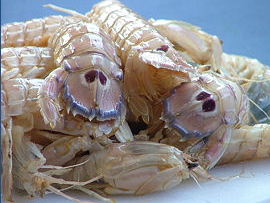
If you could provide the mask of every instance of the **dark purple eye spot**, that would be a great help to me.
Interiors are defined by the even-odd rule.
[[[203,91],[196,96],[196,100],[199,101],[203,100],[211,96],[212,95],[206,92]]]
[[[165,52],[167,52],[169,48],[169,46],[167,45],[163,45],[159,47],[155,50],[157,50],[160,51],[158,50]]]
[[[101,84],[104,85],[106,84],[107,80],[106,76],[101,72],[99,72],[99,79]]]
[[[91,83],[96,79],[98,75],[98,71],[96,70],[92,70],[88,72],[85,74],[85,79],[87,83]]]
[[[214,100],[212,99],[208,99],[210,100],[205,101],[202,106],[203,113],[204,112],[209,112],[215,110],[216,105]]]

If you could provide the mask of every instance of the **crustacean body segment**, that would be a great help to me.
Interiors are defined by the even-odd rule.
[[[16,47],[31,46],[35,46],[40,47],[48,45],[48,39],[54,35],[56,30],[61,26],[68,24],[72,22],[76,22],[81,21],[73,17],[55,16],[50,16],[45,18],[35,19],[24,22],[17,22],[4,25],[1,26],[1,48],[8,47]]]
[[[229,153],[230,149],[237,149],[244,143],[255,143],[250,145],[255,146],[257,142],[264,140],[265,144],[259,145],[250,149],[246,147],[241,148],[241,153],[234,160],[243,160],[247,159],[244,151],[261,154],[253,156],[259,158],[264,153],[266,157],[270,155],[262,149],[269,144],[265,135],[268,133],[268,125],[256,126],[247,126],[246,124],[262,123],[269,122],[269,86],[269,67],[265,66],[254,59],[222,53],[221,43],[216,36],[212,36],[204,32],[199,28],[184,22],[167,20],[149,20],[162,34],[172,41],[177,50],[184,53],[185,59],[200,69],[206,69],[198,81],[190,84],[188,83],[178,87],[178,95],[175,89],[169,97],[165,100],[165,113],[164,117],[173,123],[169,127],[174,128],[174,135],[178,130],[178,139],[184,137],[180,135],[188,134],[205,137],[194,145],[189,142],[186,151],[198,158],[203,157],[202,165],[209,168],[213,167],[220,157],[225,160],[232,160],[233,153]],[[198,133],[218,127],[211,136],[207,137],[207,133]],[[246,128],[255,129],[248,132],[253,136],[243,135]],[[179,112],[174,109],[178,101],[181,105]],[[181,149],[188,144],[182,142],[178,145]],[[201,91],[194,95],[194,87]],[[186,97],[181,98],[180,89]],[[195,131],[200,126],[206,129]],[[171,135],[167,135],[165,142],[170,139]],[[215,72],[207,71],[207,67]],[[201,80],[204,76],[208,80]],[[186,130],[190,127],[194,131]],[[247,146],[248,144],[243,144],[243,146]]]
[[[36,19],[22,23],[14,23],[2,26],[2,67],[1,71],[2,85],[1,99],[2,121],[1,126],[3,159],[2,188],[4,200],[12,200],[11,195],[12,183],[17,188],[23,189],[32,197],[38,194],[43,197],[48,190],[75,201],[80,201],[64,194],[60,188],[64,187],[78,189],[105,201],[109,200],[98,195],[95,191],[111,194],[126,194],[139,195],[167,189],[176,185],[190,176],[194,178],[211,178],[205,170],[212,168],[216,163],[220,164],[270,156],[269,124],[248,125],[248,113],[252,113],[254,123],[269,121],[269,78],[269,70],[261,66],[255,61],[222,53],[221,44],[217,37],[208,35],[195,26],[177,21],[146,21],[117,1],[103,1],[95,6],[86,16],[79,15],[74,17],[53,16],[42,19]],[[147,125],[145,137],[149,140],[175,145],[180,148],[152,142],[124,142],[134,139],[127,123],[135,121]],[[240,84],[248,93],[249,98],[259,104],[261,110],[265,111],[263,115],[249,109],[247,96],[235,77],[239,75],[244,79],[262,79],[262,84],[241,80]],[[127,119],[125,101],[130,111]],[[112,143],[117,141],[126,143]],[[94,22],[97,26],[88,22]]]
[[[14,78],[21,78],[19,77],[31,79],[42,78],[46,77],[51,71],[55,69],[53,54],[53,50],[48,47],[24,46],[22,47],[9,47],[1,49],[1,76],[2,80],[8,80]]]
[[[91,20],[101,26],[110,33],[118,46],[119,54],[125,67],[124,72],[124,91],[130,108],[135,117],[141,116],[146,123],[154,123],[161,118],[166,122],[165,126],[175,131],[180,134],[179,139],[183,141],[194,138],[196,141],[189,151],[190,153],[195,154],[201,152],[206,153],[202,148],[207,149],[207,159],[202,160],[212,167],[222,155],[231,137],[231,130],[239,124],[247,122],[247,117],[248,105],[247,98],[240,85],[221,75],[216,74],[210,71],[203,74],[197,72],[183,61],[180,54],[173,48],[171,43],[165,38],[160,35],[151,25],[117,1],[103,1],[93,7],[92,11],[86,14]],[[215,63],[215,70],[221,62],[221,50],[219,42],[216,38],[211,38],[203,47],[207,47],[213,41],[214,45],[211,50],[217,52],[216,55],[205,51],[209,62]],[[158,101],[163,101],[163,105],[159,106],[160,109],[164,108],[164,112],[161,116],[157,109]],[[218,142],[218,147],[208,149],[210,144],[205,145],[206,142]],[[197,38],[203,43],[208,36],[202,32]],[[192,57],[200,62],[201,59],[197,56]],[[183,73],[191,77],[187,80]],[[163,66],[163,64],[171,65],[173,66]],[[178,73],[175,71],[178,67]],[[178,75],[182,72],[182,76]]]
[[[250,160],[266,158],[270,157],[270,124],[255,124],[257,125],[249,126],[245,125],[234,131],[231,140],[228,144],[228,146],[224,154],[219,161],[218,164],[225,164]]]
[[[224,73],[228,74],[240,83],[247,93],[250,100],[250,118],[249,125],[253,125],[259,123],[266,123],[270,124],[270,93],[269,95],[270,89],[270,67],[262,64],[258,60],[240,56],[235,55],[231,55],[223,53],[222,55],[223,71]]]
[[[136,119],[140,117],[147,123],[158,122],[160,115],[160,111],[161,99],[168,95],[171,89],[183,82],[190,81],[196,76],[196,69],[186,63],[168,40],[158,33],[158,32],[152,25],[117,1],[103,1],[93,7],[92,11],[86,14],[90,21],[95,23],[108,32],[112,37],[117,46],[117,53],[121,58],[124,69],[124,93],[132,115]],[[156,104],[155,108],[152,107]]]
[[[188,141],[191,145],[185,151],[191,154],[195,157],[202,158],[202,163],[208,168],[212,168],[226,150],[227,144],[231,138],[231,133],[237,125],[247,124],[248,120],[248,113],[249,107],[247,97],[240,85],[233,82],[216,74],[205,73],[200,76],[198,82],[188,83],[184,83],[174,89],[169,97],[164,100],[164,114],[162,119],[164,119],[167,126],[166,127],[172,130],[179,135],[180,142]],[[189,139],[193,139],[194,143],[190,143]]]
[[[54,56],[56,64],[59,68],[55,69],[45,80],[40,92],[40,103],[45,121],[51,123],[53,127],[61,116],[60,112],[63,108],[67,108],[67,113],[71,112],[74,116],[78,114],[90,120],[96,119],[103,127],[102,132],[108,135],[116,130],[124,121],[126,112],[124,102],[121,84],[122,77],[121,62],[116,54],[114,45],[109,36],[100,28],[93,24],[83,22],[79,22],[62,27],[49,41],[49,45],[54,49]]]

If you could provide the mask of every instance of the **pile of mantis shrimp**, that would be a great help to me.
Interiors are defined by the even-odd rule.
[[[113,202],[109,195],[140,195],[168,189],[191,177],[196,180],[212,178],[207,171],[217,165],[254,159],[270,158],[270,69],[254,59],[223,53],[221,41],[215,36],[210,35],[193,25],[181,21],[144,19],[117,1],[105,0],[93,6],[91,11],[83,14],[51,5],[46,5],[69,14],[1,25],[1,88],[2,201],[12,201],[12,189],[23,189],[30,197],[45,196],[49,191],[77,202],[81,201],[67,194],[69,189],[79,190],[99,199]]]

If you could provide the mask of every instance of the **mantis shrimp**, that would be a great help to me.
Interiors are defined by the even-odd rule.
[[[51,178],[41,178],[45,174],[37,172],[45,163],[49,165],[53,164],[62,165],[67,162],[80,151],[87,151],[91,146],[89,138],[115,135],[122,141],[129,141],[133,139],[125,120],[125,108],[122,104],[122,93],[119,81],[122,77],[122,71],[118,68],[120,59],[114,54],[114,46],[108,43],[107,35],[94,24],[81,24],[75,19],[71,19],[78,24],[72,25],[70,30],[65,30],[66,26],[62,28],[64,37],[60,35],[55,37],[55,41],[63,39],[71,32],[81,31],[82,38],[77,35],[69,45],[78,46],[81,40],[92,40],[93,43],[85,47],[85,53],[75,49],[74,57],[66,52],[70,47],[65,49],[63,43],[57,50],[57,44],[51,43],[52,48],[48,47],[36,47],[48,43],[49,35],[53,35],[52,30],[56,31],[59,24],[67,26],[72,22],[70,18],[49,17],[45,19],[29,21],[24,24],[16,24],[8,25],[2,29],[2,46],[9,45],[10,38],[18,35],[17,29],[27,30],[23,34],[29,33],[28,37],[24,37],[11,45],[13,46],[30,45],[22,47],[8,47],[2,49],[2,98],[2,144],[4,149],[3,164],[5,168],[3,172],[3,188],[5,201],[11,199],[12,176],[11,178],[12,165],[16,187],[25,189],[31,197],[37,192],[42,196],[47,187],[46,180]],[[83,107],[86,103],[77,103],[74,93],[71,95],[69,91],[73,91],[69,83],[71,78],[76,79],[85,74],[85,84],[81,84],[80,88],[86,88],[89,82],[93,108],[86,112]],[[58,94],[63,91],[64,99],[70,99],[66,106],[67,112],[62,112],[63,105],[62,101],[58,102]],[[107,89],[114,85],[115,94],[111,94]],[[41,38],[36,36],[38,30],[44,31]],[[82,66],[81,70],[77,70],[74,62]],[[58,62],[54,63],[54,52],[58,58]],[[57,109],[50,106],[51,103],[58,104]],[[93,58],[92,63],[88,64],[89,55]],[[25,29],[24,26],[28,28],[37,27],[41,29]],[[99,83],[94,82],[97,73]],[[108,95],[107,104],[104,99],[104,95]],[[114,97],[119,103],[111,103]],[[102,105],[104,106],[95,110],[95,106]],[[27,170],[19,170],[23,165]],[[102,73],[102,66],[107,67]],[[14,150],[17,145],[23,146]],[[93,66],[98,69],[89,70]],[[72,69],[67,70],[68,66],[76,69]],[[74,135],[68,138],[64,135]],[[30,155],[35,154],[36,159]],[[101,99],[96,101],[96,96]],[[92,121],[95,117],[98,121]],[[62,63],[60,57],[64,58]],[[85,120],[89,118],[92,122]],[[62,158],[56,160],[57,156]],[[100,94],[95,95],[95,91]],[[49,133],[53,129],[54,133]]]
[[[243,58],[222,53],[221,45],[217,37],[209,35],[191,25],[180,22],[156,20],[146,21],[117,1],[105,1],[94,6],[92,11],[83,15],[72,12],[73,17],[52,17],[4,26],[2,30],[2,48],[2,64],[7,64],[2,73],[2,108],[4,113],[2,124],[2,145],[4,149],[4,157],[15,156],[14,161],[10,158],[3,159],[3,165],[9,166],[3,173],[5,189],[10,189],[12,182],[9,178],[12,164],[16,187],[24,189],[33,197],[38,192],[42,197],[47,189],[66,197],[62,192],[50,185],[54,183],[61,185],[72,185],[76,188],[101,198],[98,194],[85,188],[92,189],[91,185],[95,180],[106,194],[129,194],[140,195],[172,187],[190,176],[197,178],[209,178],[208,170],[218,164],[269,156],[269,124],[248,125],[249,103],[245,91],[250,92],[249,97],[255,100],[261,96],[252,94],[250,89],[254,88],[252,81],[262,76],[265,81],[262,85],[268,87],[267,78],[269,70],[258,62]],[[116,140],[107,138],[115,136],[121,142],[134,140],[127,123],[145,126],[135,138],[164,143],[169,145],[142,141],[121,143],[111,143]],[[27,90],[18,109],[17,97],[12,104],[12,91],[13,87],[23,87]],[[262,103],[262,108],[265,112],[263,118],[253,115],[253,121],[265,122],[268,118],[269,104],[267,97]],[[255,73],[245,74],[244,68],[251,63],[260,67]],[[110,106],[103,105],[102,98],[105,94],[112,98]],[[247,155],[244,143],[255,145],[255,149]],[[238,81],[230,78],[236,76],[242,72],[243,81],[238,86]],[[143,178],[136,180],[132,177],[140,173]],[[5,199],[10,199],[10,191],[5,191]],[[126,182],[128,179],[134,183],[132,187]],[[43,26],[47,29],[30,29]],[[21,166],[26,167],[26,171],[20,171]],[[110,96],[109,91],[117,92]],[[84,83],[73,82],[78,79]],[[13,109],[19,113],[10,113]],[[19,48],[19,46],[36,46]],[[23,116],[24,112],[31,117]],[[57,31],[58,24],[62,27]],[[85,47],[81,42],[87,42]],[[23,65],[23,60],[29,67]],[[241,154],[235,154],[239,149]],[[86,177],[82,171],[87,171]],[[90,153],[85,155],[81,151]]]
[[[111,34],[118,48],[124,67],[124,93],[128,101],[129,108],[134,119],[141,118],[148,126],[148,136],[155,137],[155,133],[159,135],[163,133],[156,133],[167,129],[168,137],[172,136],[179,148],[200,159],[203,166],[208,169],[213,167],[223,154],[232,136],[238,128],[245,128],[248,123],[248,114],[249,108],[248,99],[243,89],[234,81],[230,79],[223,73],[217,74],[217,70],[225,60],[222,55],[222,49],[217,37],[211,37],[205,33],[198,31],[193,32],[190,26],[190,41],[196,41],[191,38],[196,35],[206,46],[210,44],[210,53],[198,54],[202,57],[196,57],[196,51],[193,56],[194,47],[188,50],[191,59],[182,60],[185,55],[180,53],[185,51],[175,49],[167,39],[174,41],[161,29],[163,28],[177,40],[177,35],[180,34],[178,47],[183,47],[181,39],[181,33],[169,28],[172,22],[163,25],[158,28],[158,23],[152,22],[153,26],[139,16],[131,11],[119,2],[115,1],[104,1],[92,7],[94,8],[86,14],[90,21],[95,23]],[[180,72],[186,73],[189,77],[185,80],[183,74],[181,76],[165,74],[161,71],[165,69],[172,73],[170,69],[175,69],[180,66],[177,64],[181,65]],[[192,62],[196,64],[206,65],[210,64],[211,70],[207,71],[201,71],[201,67],[193,68],[197,65],[189,66]],[[269,70],[263,67],[261,72],[268,80]],[[260,133],[267,135],[269,125],[265,125],[266,132]],[[158,73],[163,74],[161,79]],[[139,77],[142,75],[148,78]],[[172,67],[167,67],[168,63]],[[168,61],[175,62],[170,64]],[[153,27],[154,25],[159,32]],[[137,89],[132,88],[134,85]],[[173,57],[177,56],[177,60]],[[164,78],[167,82],[163,82]],[[256,125],[252,127],[255,129]],[[170,79],[166,78],[167,75]]]
[[[157,20],[151,19],[150,22],[165,36],[172,41],[177,49],[185,53],[186,60],[192,63],[204,65],[210,67],[215,71],[219,72],[224,75],[229,76],[241,85],[249,97],[250,103],[249,120],[248,125],[238,126],[232,136],[224,155],[220,159],[219,164],[224,163],[239,162],[244,160],[255,159],[261,157],[269,157],[269,125],[270,121],[269,116],[270,113],[269,98],[268,92],[270,91],[270,68],[260,63],[255,59],[222,53],[222,49],[216,36],[212,36],[204,32],[195,26],[181,21],[165,20]]]

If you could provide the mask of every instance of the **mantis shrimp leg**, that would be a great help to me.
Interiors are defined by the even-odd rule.
[[[30,141],[30,135],[25,135],[21,126],[14,126],[12,134],[16,134],[16,136],[13,136],[14,145],[13,152],[13,167],[14,187],[21,189],[26,190],[30,197],[34,198],[37,194],[42,197],[49,191],[63,196],[75,202],[79,202],[81,201],[70,196],[64,194],[59,190],[52,186],[53,183],[75,186],[73,185],[82,186],[91,183],[99,178],[95,176],[95,178],[84,182],[72,181],[67,181],[63,179],[59,178],[54,178],[54,175],[62,175],[72,170],[74,167],[65,167],[50,165],[46,165],[46,159],[40,151],[39,146]],[[48,155],[48,153],[44,153]]]
[[[179,184],[183,180],[191,176],[196,179],[208,179],[212,177],[195,161],[190,156],[171,146],[158,143],[134,141],[135,142],[115,143],[107,145],[102,149],[94,152],[82,157],[76,161],[77,164],[83,162],[84,164],[65,174],[64,177],[71,180],[84,181],[92,177],[95,177],[101,175],[100,183],[100,187],[97,186],[101,191],[111,195],[121,194],[136,195],[143,195],[152,192],[165,190]],[[91,184],[84,186],[91,190]]]
[[[6,200],[7,201],[12,201],[12,195],[11,191],[13,184],[13,179],[11,175],[12,173],[12,146],[13,142],[11,133],[12,123],[12,119],[8,118],[5,122],[1,121],[1,136],[2,166],[1,186],[2,195],[2,199]]]

